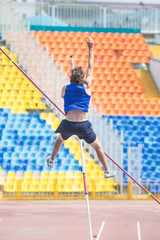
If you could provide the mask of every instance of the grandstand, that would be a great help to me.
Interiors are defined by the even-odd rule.
[[[85,42],[89,35],[95,40],[93,85],[92,90],[92,107],[90,118],[96,130],[103,147],[126,171],[130,171],[139,181],[150,189],[155,195],[160,195],[160,95],[149,67],[151,57],[160,57],[157,46],[149,46],[144,34],[138,29],[133,29],[130,21],[127,29],[88,28],[84,28],[68,27],[69,20],[65,22],[63,18],[63,26],[58,28],[41,26],[33,24],[28,31],[23,25],[22,27],[15,17],[14,21],[16,30],[11,22],[4,26],[2,33],[3,44],[2,48],[13,60],[21,65],[47,95],[55,101],[58,106],[64,107],[60,96],[60,89],[68,80],[68,74],[70,70],[70,61],[69,56],[73,55],[75,65],[80,65],[86,70],[88,57]],[[55,164],[52,170],[46,166],[45,161],[46,157],[51,154],[52,148],[56,138],[55,131],[62,117],[54,107],[50,105],[44,97],[28,79],[0,52],[0,131],[1,135],[0,142],[0,184],[3,198],[20,199],[64,199],[83,199],[83,185],[81,159],[79,144],[75,136],[64,143],[56,159]],[[91,199],[115,199],[128,198],[128,177],[116,168],[117,176],[114,180],[104,180],[103,171],[98,163],[93,151],[84,144],[84,156],[86,163],[87,186]],[[148,198],[134,186],[133,198]],[[113,19],[113,13],[107,17]],[[129,161],[133,168],[129,169]],[[93,21],[90,15],[89,23]],[[120,19],[126,18],[126,14]],[[8,13],[12,11],[8,8]],[[133,13],[131,17],[135,18]],[[114,168],[116,167],[108,163]]]

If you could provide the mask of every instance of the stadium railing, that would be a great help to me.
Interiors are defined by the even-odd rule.
[[[3,11],[1,15],[3,21],[1,21],[3,25],[7,25],[9,18],[7,20],[7,16],[10,16],[8,9],[15,8],[17,13],[17,19],[25,19],[25,24],[37,25],[46,26],[65,26],[92,27],[101,28],[99,27],[108,28],[122,28],[141,29],[141,32],[146,33],[154,33],[156,34],[160,32],[159,18],[160,10],[160,5],[136,3],[134,4],[128,4],[124,3],[118,4],[112,3],[94,4],[68,3],[43,3],[45,2],[37,3],[38,2],[32,3],[14,1],[12,6],[9,1],[1,0],[1,4],[3,7]]]

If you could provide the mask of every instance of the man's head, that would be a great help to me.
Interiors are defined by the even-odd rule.
[[[75,67],[75,68],[71,70],[70,81],[72,83],[77,83],[75,84],[80,85],[84,84],[84,77],[85,75],[83,70],[81,66],[77,67]]]

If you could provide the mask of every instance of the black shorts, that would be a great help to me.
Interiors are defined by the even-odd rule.
[[[62,138],[65,140],[66,140],[73,135],[77,135],[80,139],[84,139],[88,144],[90,144],[94,142],[96,138],[96,135],[94,131],[91,126],[91,123],[87,120],[88,121],[78,122],[72,122],[65,119],[66,120],[62,120],[60,124],[56,130],[55,133],[61,133]]]

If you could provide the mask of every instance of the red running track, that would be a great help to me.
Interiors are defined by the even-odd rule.
[[[89,240],[89,234],[86,208],[85,201],[62,201],[0,201],[0,240]],[[141,240],[160,240],[160,206],[153,201],[90,201],[91,219],[92,221],[93,235],[97,235],[102,221],[106,221],[100,240],[134,240],[138,239],[137,226],[137,222],[140,221]]]

